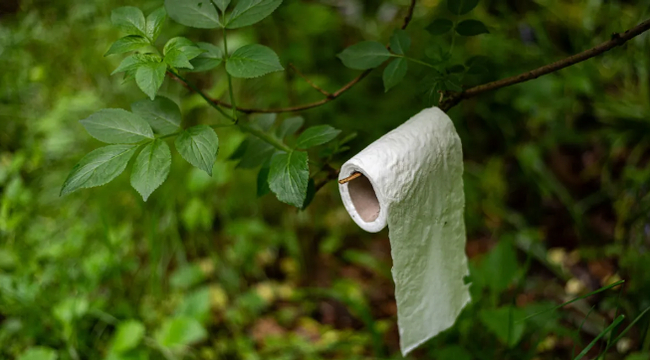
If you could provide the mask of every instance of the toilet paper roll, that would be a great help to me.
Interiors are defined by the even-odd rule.
[[[422,111],[397,128],[386,134],[342,165],[339,178],[344,179],[357,172],[361,173],[360,177],[339,186],[344,206],[356,223],[367,232],[378,232],[388,225],[393,263],[392,273],[395,285],[401,351],[405,355],[424,342],[453,325],[462,308],[470,301],[469,286],[463,281],[468,272],[465,244],[463,173],[462,146],[451,119],[436,106]]]

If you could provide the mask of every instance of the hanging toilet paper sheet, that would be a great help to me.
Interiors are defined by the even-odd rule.
[[[356,223],[367,232],[378,232],[388,225],[393,263],[392,273],[395,285],[401,351],[405,355],[424,342],[453,325],[462,308],[470,301],[469,286],[463,281],[468,272],[465,244],[463,173],[462,146],[451,119],[436,106],[422,111],[397,128],[386,134],[342,165],[339,178],[344,179],[357,172],[362,175],[339,187],[344,206]]]

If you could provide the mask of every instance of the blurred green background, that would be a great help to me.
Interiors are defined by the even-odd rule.
[[[122,57],[102,55],[121,34],[110,23],[110,10],[128,4],[149,12],[162,5],[161,0],[2,0],[0,7],[0,359],[400,359],[387,230],[369,235],[355,226],[341,205],[335,182],[324,187],[304,212],[279,202],[271,195],[256,198],[256,170],[235,169],[235,163],[227,160],[245,136],[236,129],[218,129],[221,147],[212,179],[175,155],[170,177],[145,204],[129,185],[126,173],[105,186],[58,197],[60,187],[74,163],[101,143],[88,136],[78,121],[101,108],[129,108],[130,103],[145,97],[136,86],[110,74]],[[465,158],[466,216],[473,299],[453,327],[408,356],[413,359],[567,359],[580,352],[620,314],[627,316],[615,333],[638,321],[615,345],[607,334],[588,351],[588,358],[607,350],[607,359],[650,360],[649,316],[636,318],[650,306],[650,55],[650,38],[646,33],[604,55],[541,78],[464,101],[449,112],[462,139]],[[520,1],[483,0],[470,16],[487,24],[491,34],[456,40],[451,63],[460,63],[478,54],[490,58],[488,73],[463,78],[463,85],[477,84],[520,73],[592,47],[650,17],[650,1],[552,0]],[[251,28],[231,32],[232,49],[255,41],[275,49],[286,69],[290,62],[326,90],[334,91],[359,73],[344,67],[335,55],[348,46],[364,39],[385,42],[406,14],[407,0],[286,0],[273,16]],[[379,69],[336,101],[302,113],[308,125],[327,124],[358,135],[334,167],[429,104],[421,81],[429,69],[412,64],[404,82],[385,94]],[[290,69],[258,79],[234,82],[239,103],[252,107],[286,106],[322,98]],[[408,32],[413,40],[412,56],[424,60],[435,46],[449,48],[450,37],[433,37],[424,29],[435,18],[448,15],[443,1],[419,0]],[[159,92],[181,104],[185,125],[225,122],[215,110],[168,78]],[[213,96],[228,99],[224,68],[207,74],[190,74],[187,78]],[[221,32],[186,28],[168,19],[159,43],[180,34],[196,41],[221,42]],[[520,322],[525,317],[621,280],[626,283],[564,307]]]

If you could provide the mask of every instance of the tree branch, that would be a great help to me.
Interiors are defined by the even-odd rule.
[[[461,101],[478,95],[482,93],[534,79],[547,74],[552,73],[564,68],[589,59],[622,45],[631,39],[650,29],[650,19],[649,19],[630,29],[621,34],[617,33],[612,34],[611,39],[593,48],[541,67],[521,74],[470,88],[458,93],[454,93],[446,99],[439,105],[440,109],[446,112]]]
[[[488,91],[493,90],[538,78],[539,77],[589,59],[621,45],[646,31],[650,30],[650,18],[631,29],[630,29],[621,34],[617,33],[613,33],[610,40],[585,51],[525,73],[488,83],[476,86],[459,93],[454,93],[439,104],[440,109],[446,112],[461,101],[478,95]],[[338,172],[333,171],[329,171],[323,181],[318,184],[317,188],[321,188],[328,182],[338,177]],[[357,173],[353,173],[352,175],[338,182],[342,184],[347,183],[361,175]]]
[[[237,107],[237,111],[248,114],[255,113],[272,113],[295,112],[306,110],[323,105],[331,101],[336,99],[366,77],[373,69],[368,70],[366,70],[336,91],[327,95],[327,97],[321,100],[310,103],[282,108],[271,108],[267,109],[253,108],[247,108]],[[402,24],[401,29],[406,29],[412,19],[415,6],[416,0],[411,0],[409,8]],[[219,107],[232,108],[232,105],[217,99],[208,98],[204,93],[201,96],[213,105]],[[190,90],[201,93],[201,91],[198,91],[185,81],[177,76],[172,78],[177,81]],[[319,88],[312,85],[314,87],[318,90]]]
[[[327,97],[330,97],[331,95],[330,93],[316,85],[315,83],[308,78],[299,70],[291,63],[289,63],[289,67],[306,82],[313,88]]]

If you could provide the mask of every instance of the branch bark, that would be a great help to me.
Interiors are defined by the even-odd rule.
[[[623,44],[635,37],[650,29],[650,18],[636,26],[622,33],[614,33],[609,41],[600,44],[593,48],[541,67],[528,72],[492,82],[476,86],[465,90],[459,93],[454,93],[440,104],[440,109],[446,112],[461,101],[481,94],[485,92],[520,83],[537,78],[544,75],[555,72],[559,70],[599,55]]]
[[[440,109],[446,112],[463,100],[476,96],[485,92],[535,79],[539,77],[559,70],[599,55],[607,51],[624,44],[631,39],[649,30],[650,30],[650,19],[645,21],[621,34],[617,33],[612,34],[611,39],[593,48],[541,67],[518,75],[473,87],[458,93],[454,93],[439,104]],[[337,178],[339,173],[329,172],[319,188],[328,182]],[[352,174],[351,176],[339,181],[342,184],[349,182],[360,175]]]

